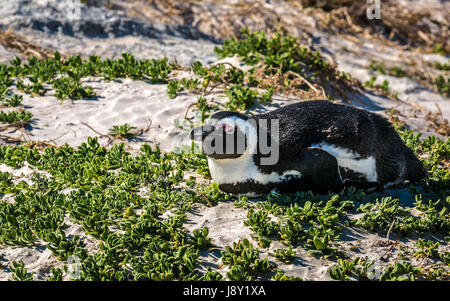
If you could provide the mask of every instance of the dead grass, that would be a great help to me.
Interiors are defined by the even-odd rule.
[[[402,127],[406,126],[409,117],[425,119],[427,122],[427,131],[434,132],[443,136],[447,138],[450,136],[450,125],[448,119],[446,119],[441,110],[437,104],[438,111],[432,112],[421,106],[417,104],[413,104],[411,112],[405,114],[396,109],[393,109],[385,111],[388,117],[390,122],[397,125]]]
[[[277,31],[281,28],[286,28],[293,34],[297,35],[306,29],[301,16],[311,16],[317,20],[319,29],[336,34],[351,40],[357,40],[361,37],[369,40],[374,39],[392,47],[419,49],[426,52],[433,52],[440,44],[444,53],[450,54],[449,23],[450,11],[445,11],[443,20],[434,17],[432,8],[416,10],[403,6],[395,1],[387,0],[382,0],[382,20],[368,20],[366,16],[366,9],[370,4],[352,0],[287,0],[273,1],[271,6],[266,5],[266,1],[260,0],[243,0],[236,2],[224,0],[207,1],[195,0],[133,0],[125,2],[116,0],[109,0],[105,6],[115,9],[124,10],[127,14],[138,18],[152,21],[193,26],[207,34],[225,39],[231,37],[239,37],[242,28],[246,27],[253,31],[262,31],[269,33]]]
[[[39,59],[45,59],[53,56],[53,52],[38,45],[34,44],[30,42],[24,37],[15,33],[11,29],[6,31],[0,31],[0,44],[7,48],[12,50],[16,50],[22,53],[26,57],[36,56]]]
[[[425,119],[428,121],[435,127],[434,130],[437,133],[445,136],[448,137],[450,136],[450,125],[447,119],[445,119],[441,110],[439,106],[436,104],[438,111],[434,113],[428,111],[425,116]]]
[[[445,11],[444,21],[434,18],[432,13],[432,9],[414,10],[391,0],[384,0],[382,3],[382,16],[380,20],[369,20],[366,15],[366,10],[369,4],[362,5],[358,1],[344,0],[321,1],[307,0],[300,1],[306,6],[314,6],[319,9],[314,10],[310,13],[318,18],[321,29],[339,34],[359,36],[369,40],[375,39],[389,46],[414,49],[418,48],[426,52],[431,52],[435,51],[438,45],[442,45],[442,51],[450,54],[449,29],[450,11]]]

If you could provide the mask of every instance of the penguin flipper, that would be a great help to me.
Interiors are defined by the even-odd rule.
[[[307,188],[316,192],[324,193],[340,191],[343,187],[343,182],[340,175],[338,163],[336,158],[327,152],[319,148],[304,148],[299,154],[291,167],[296,170],[300,171],[302,175],[302,181]]]

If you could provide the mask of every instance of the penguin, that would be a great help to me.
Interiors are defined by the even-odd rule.
[[[320,100],[300,102],[258,115],[252,116],[230,111],[221,111],[213,114],[204,125],[193,129],[190,134],[190,139],[201,143],[203,152],[207,155],[209,168],[212,179],[225,192],[255,197],[275,191],[282,193],[290,193],[309,190],[318,193],[340,192],[346,185],[369,190],[382,190],[402,183],[407,180],[415,184],[427,175],[425,168],[412,151],[408,148],[389,122],[380,115],[347,105]]]

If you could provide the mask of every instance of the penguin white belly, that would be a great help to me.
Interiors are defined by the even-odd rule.
[[[253,161],[252,155],[248,154],[245,154],[240,157],[235,159],[223,159],[219,160],[208,158],[208,162],[209,168],[213,181],[218,184],[231,184],[244,183],[249,181],[253,181],[256,183],[264,185],[271,183],[278,183],[283,181],[290,177],[294,177],[301,178],[301,172],[294,170],[289,170],[285,171],[281,174],[274,172],[267,174],[261,172]]]
[[[312,148],[319,148],[327,152],[334,157],[335,157],[339,166],[346,169],[349,169],[364,176],[368,182],[377,182],[378,178],[376,168],[376,159],[372,156],[365,158],[361,157],[358,153],[346,148],[341,147],[329,144],[325,142],[320,143],[309,146]],[[345,181],[345,179],[342,180]]]

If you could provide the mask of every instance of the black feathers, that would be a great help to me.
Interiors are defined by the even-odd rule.
[[[334,104],[327,101],[308,101],[293,104],[280,109],[256,116],[255,119],[280,119],[280,166],[278,170],[288,168],[291,161],[296,160],[300,151],[312,145],[324,142],[354,151],[360,155],[362,159],[372,156],[376,159],[376,163],[378,178],[378,184],[383,185],[392,182],[402,180],[418,181],[425,176],[425,170],[422,164],[405,144],[389,122],[380,115],[345,105]],[[261,166],[262,171],[271,172],[274,168],[270,166]]]

